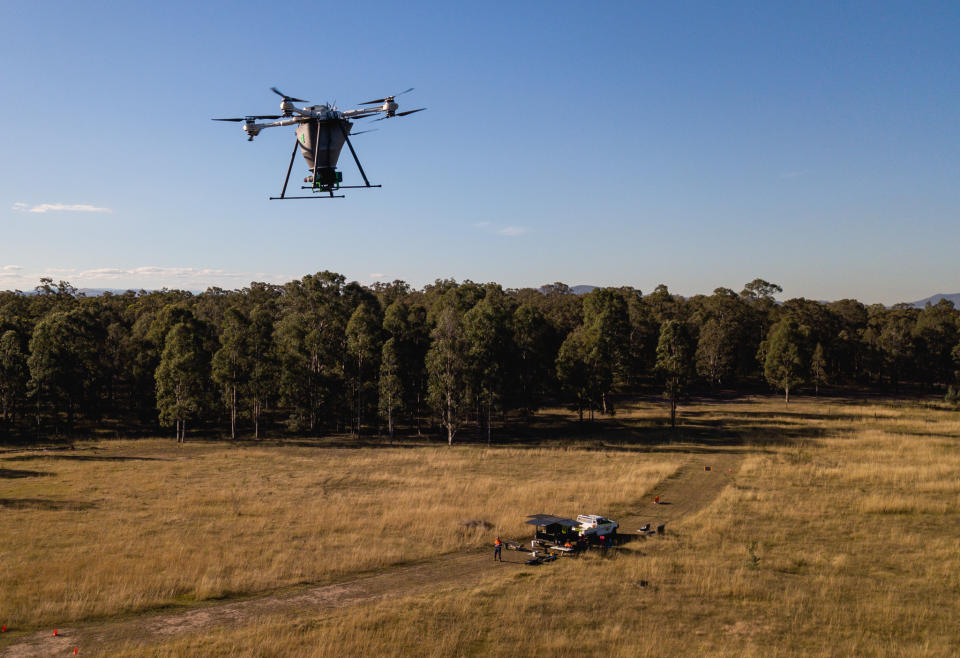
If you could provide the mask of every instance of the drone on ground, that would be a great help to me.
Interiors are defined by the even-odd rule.
[[[334,192],[342,189],[382,187],[370,184],[350,139],[350,134],[357,135],[371,131],[351,132],[354,120],[382,115],[374,121],[406,116],[427,109],[421,108],[398,112],[399,106],[394,100],[398,96],[414,90],[411,88],[399,93],[358,104],[372,106],[340,111],[335,105],[328,104],[297,107],[293,103],[307,103],[308,101],[286,95],[275,87],[270,90],[282,98],[280,115],[253,115],[242,117],[212,119],[216,121],[241,122],[250,142],[265,128],[296,125],[296,139],[280,197],[270,197],[270,200],[331,198],[344,198]],[[313,193],[309,196],[287,196],[286,191],[298,147],[312,174],[304,178],[305,185],[300,187]],[[342,185],[342,174],[336,167],[344,142],[349,147],[365,185]],[[272,120],[265,123],[256,123],[261,120]]]

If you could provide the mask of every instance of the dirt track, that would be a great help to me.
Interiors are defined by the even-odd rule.
[[[443,555],[418,564],[393,567],[377,573],[325,586],[295,588],[256,597],[228,602],[217,602],[185,610],[152,612],[113,621],[97,622],[58,629],[59,635],[54,637],[51,630],[30,634],[1,649],[0,655],[13,657],[67,655],[77,646],[84,655],[94,655],[121,639],[128,641],[138,639],[146,645],[154,644],[176,634],[197,632],[207,628],[232,626],[262,615],[282,613],[288,611],[329,611],[365,602],[413,594],[452,584],[472,585],[501,567],[505,575],[523,567],[527,555],[505,550],[503,566],[492,563],[490,551]],[[731,452],[693,454],[678,470],[659,483],[642,499],[626,505],[617,518],[624,533],[634,533],[644,523],[667,524],[667,533],[679,521],[709,504],[730,481],[743,455]],[[658,493],[663,504],[654,506],[651,498]]]

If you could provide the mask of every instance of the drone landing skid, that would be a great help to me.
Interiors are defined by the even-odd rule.
[[[339,184],[339,175],[335,173],[332,168],[330,172],[333,176],[333,180],[317,183],[317,181],[323,181],[324,177],[320,175],[322,170],[319,166],[319,158],[315,158],[314,162],[313,175],[304,181],[312,184],[308,186],[302,186],[301,189],[309,189],[314,191],[314,195],[308,196],[286,196],[286,191],[299,144],[295,137],[294,146],[280,197],[269,197],[269,200],[345,198],[345,195],[337,195],[333,192],[342,189],[381,188],[381,184],[372,185],[369,181],[349,138],[349,134],[343,126],[342,122],[336,121],[341,131],[363,179],[366,185],[344,186]],[[319,123],[318,125],[318,138],[319,136]]]

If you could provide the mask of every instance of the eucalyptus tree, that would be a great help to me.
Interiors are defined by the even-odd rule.
[[[732,332],[730,327],[716,318],[710,318],[700,329],[695,356],[697,372],[712,385],[720,384],[731,371],[734,363]]]
[[[656,353],[656,370],[665,380],[665,394],[670,403],[670,417],[671,427],[675,429],[676,421],[676,412],[680,397],[694,368],[694,358],[692,341],[685,325],[677,320],[667,320],[661,326]]]
[[[151,292],[140,291],[126,306],[122,315],[123,324],[129,327],[129,331],[120,335],[120,351],[129,368],[126,378],[129,384],[130,407],[141,422],[156,422],[155,372],[159,364],[167,332],[176,324],[193,316],[189,309],[194,295],[188,292],[163,290]]]
[[[584,409],[589,409],[592,415],[601,390],[609,377],[609,364],[599,361],[597,326],[585,326],[581,325],[567,336],[558,352],[556,360],[556,372],[558,380],[564,392],[576,402],[579,422],[582,422]]]
[[[518,307],[513,315],[513,341],[516,351],[515,371],[516,377],[513,392],[516,407],[520,409],[527,415],[539,408],[546,393],[549,389],[553,367],[556,359],[555,340],[555,332],[540,309],[526,302]]]
[[[24,400],[28,378],[27,354],[23,351],[22,340],[16,331],[9,329],[0,336],[0,409],[5,430],[9,430],[14,422],[17,410]]]
[[[401,280],[395,280],[389,283],[378,281],[373,283],[370,287],[371,292],[376,295],[382,308],[386,309],[394,303],[407,298],[411,292],[411,288],[409,284]]]
[[[598,392],[600,405],[605,414],[611,409],[607,398],[616,381],[625,381],[627,377],[629,358],[630,323],[627,304],[621,291],[611,288],[597,288],[585,296],[583,302],[583,325],[592,329],[591,334],[594,342],[591,347],[596,353],[593,357],[597,364],[594,368],[596,383],[600,388]]]
[[[205,386],[210,377],[210,356],[204,346],[204,332],[201,323],[191,318],[178,323],[167,332],[160,362],[155,375],[157,404],[161,424],[174,425],[178,443],[184,443],[187,423],[201,412],[206,398]]]
[[[375,388],[379,370],[379,364],[382,348],[381,320],[375,310],[364,301],[356,308],[346,326],[346,346],[349,359],[347,371],[348,379],[352,387],[356,436],[361,434],[363,413],[366,406],[366,400]]]
[[[345,332],[350,311],[342,298],[345,278],[341,275],[325,271],[286,284],[280,307],[281,316],[276,326],[275,339],[280,360],[280,390],[284,403],[292,407],[291,428],[315,430],[321,417],[337,418],[344,399],[344,361],[346,357]]]
[[[398,375],[401,381],[403,402],[402,408],[414,417],[418,435],[422,434],[421,421],[424,401],[427,395],[427,383],[428,379],[425,362],[431,339],[426,308],[422,305],[417,303],[410,305],[402,299],[398,299],[388,306],[384,314],[383,327],[385,333],[396,341],[395,347],[398,364]]]
[[[69,311],[52,311],[42,318],[34,328],[29,347],[28,365],[30,373],[29,388],[37,403],[37,422],[39,427],[42,410],[45,403],[50,403],[54,421],[60,409],[66,412],[68,429],[73,427],[75,414],[84,399],[94,397],[97,380],[97,346],[95,336],[98,330],[89,314],[79,308]]]
[[[652,369],[655,362],[655,354],[659,333],[659,324],[655,317],[651,308],[646,302],[639,290],[631,290],[627,297],[627,304],[630,329],[629,342],[629,367],[631,380],[635,381]]]
[[[785,317],[772,326],[764,346],[764,374],[767,381],[772,385],[783,391],[785,396],[785,403],[789,404],[790,391],[805,381],[805,375],[809,370],[803,349],[805,339],[797,322],[791,317]]]
[[[952,349],[951,354],[951,358],[955,369],[954,372],[954,381],[960,383],[960,342],[958,342],[956,346]]]
[[[276,314],[274,301],[267,301],[254,307],[250,315],[247,343],[250,369],[247,391],[250,414],[254,427],[254,437],[260,439],[261,418],[272,397],[276,394],[279,376],[279,369],[273,335]]]
[[[746,319],[748,341],[752,348],[748,351],[757,354],[762,367],[765,359],[764,351],[764,342],[771,326],[777,319],[777,306],[775,295],[782,293],[782,289],[779,285],[757,278],[745,285],[739,295],[751,310]]]
[[[227,310],[221,318],[220,348],[213,354],[211,377],[221,388],[223,401],[230,413],[231,439],[236,439],[238,401],[242,400],[245,388],[250,378],[252,362],[249,330],[250,322],[240,309],[235,307]]]
[[[467,376],[468,363],[466,359],[467,347],[463,332],[462,322],[454,305],[448,305],[439,312],[436,321],[436,325],[431,333],[431,345],[426,356],[426,365],[428,376],[428,400],[440,417],[442,425],[447,430],[448,446],[452,444],[455,435],[465,420],[468,405]]]
[[[539,300],[538,306],[554,330],[558,338],[557,349],[564,339],[582,323],[583,317],[583,298],[579,295],[575,294],[569,286],[560,282],[542,286],[542,295]]]
[[[643,301],[650,310],[659,326],[670,320],[679,320],[681,315],[680,308],[682,304],[682,300],[671,294],[665,284],[658,284],[651,293],[644,297]]]
[[[916,340],[913,331],[920,311],[906,304],[898,304],[893,307],[884,311],[881,318],[882,323],[877,341],[883,356],[883,360],[890,380],[894,387],[895,391],[899,391],[900,383],[908,376],[913,365],[917,349]]]
[[[810,370],[810,377],[815,389],[815,395],[819,396],[819,388],[828,382],[827,371],[828,366],[822,345],[818,341],[811,357]]]
[[[466,313],[463,319],[464,338],[468,361],[468,380],[473,398],[479,407],[484,409],[485,414],[478,413],[478,426],[486,425],[487,444],[492,440],[492,414],[494,407],[503,405],[507,385],[514,359],[513,331],[510,323],[511,313],[504,295],[498,289],[490,289],[485,297]],[[485,422],[479,422],[484,414]]]
[[[868,341],[864,340],[869,318],[867,308],[864,304],[852,299],[843,299],[828,303],[827,307],[837,319],[837,334],[834,341],[834,358],[833,375],[836,380],[863,381],[870,373],[872,357]]]
[[[378,409],[381,415],[387,422],[389,440],[393,442],[395,427],[395,416],[403,407],[403,385],[401,375],[400,356],[396,337],[391,337],[384,343],[381,354],[378,384]]]
[[[917,348],[917,366],[923,379],[931,384],[935,383],[945,385],[951,384],[953,379],[951,351],[960,339],[958,332],[958,321],[960,317],[952,302],[942,298],[936,305],[928,303],[918,314],[913,331]]]

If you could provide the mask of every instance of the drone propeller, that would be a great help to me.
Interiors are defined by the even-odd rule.
[[[373,132],[377,131],[379,129],[368,129],[370,130],[365,130],[357,132],[350,132],[349,135],[352,136],[358,135],[366,133]]]
[[[400,117],[415,113],[426,109],[428,108],[419,108],[417,109],[403,112],[399,112],[394,114],[388,114],[382,117],[372,120],[377,121],[396,117]]]
[[[281,118],[281,115],[252,115],[247,117],[237,118],[217,118],[211,119],[218,121],[239,122],[243,122],[251,120],[270,119],[276,119]]]
[[[300,99],[289,96],[280,91],[275,87],[271,87],[271,91],[278,95],[282,97],[284,101],[295,102],[309,102],[304,99]]]
[[[374,100],[361,103],[359,103],[360,105],[369,104],[380,104],[386,102],[390,102],[394,100],[396,96],[402,95],[414,90],[414,88],[411,88],[399,93],[379,99]]]

